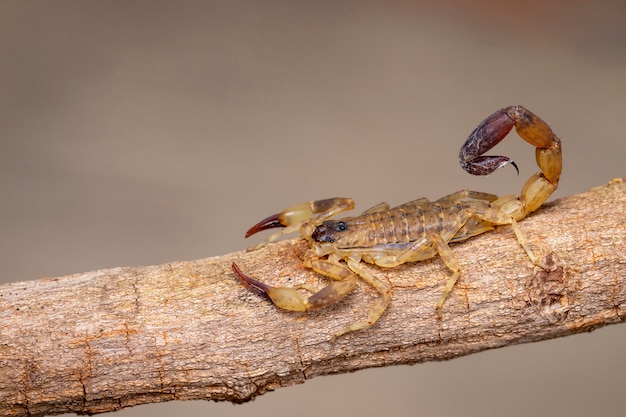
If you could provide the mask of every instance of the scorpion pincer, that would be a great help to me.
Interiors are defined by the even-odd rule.
[[[356,216],[331,221],[332,216],[355,208],[351,198],[335,198],[313,201],[294,206],[261,221],[247,230],[246,237],[268,228],[284,227],[250,250],[258,249],[286,234],[299,230],[302,238],[308,241],[310,247],[304,254],[303,265],[329,278],[331,283],[320,289],[301,286],[297,288],[272,287],[248,276],[233,262],[232,267],[238,278],[253,291],[268,298],[279,308],[294,311],[312,310],[337,302],[354,289],[358,278],[363,279],[380,293],[365,320],[356,322],[336,333],[335,337],[345,333],[369,327],[379,319],[391,300],[391,287],[389,283],[377,278],[363,262],[390,268],[409,262],[416,262],[439,255],[452,272],[436,305],[437,315],[441,317],[443,304],[460,276],[461,266],[448,244],[461,241],[493,229],[495,225],[511,225],[520,244],[534,264],[547,269],[547,265],[529,249],[517,223],[542,205],[557,187],[562,168],[561,141],[544,121],[524,107],[518,105],[504,108],[487,117],[469,136],[460,151],[459,158],[462,168],[474,175],[487,175],[508,164],[517,167],[509,157],[482,155],[501,141],[514,127],[521,138],[536,147],[536,159],[540,171],[527,180],[519,195],[498,196],[474,191],[459,191],[432,202],[423,197],[391,209],[387,203],[381,203]],[[304,289],[313,294],[305,298],[297,289]]]

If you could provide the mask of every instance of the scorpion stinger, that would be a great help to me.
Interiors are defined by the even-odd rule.
[[[336,198],[299,204],[263,220],[248,230],[246,237],[263,230],[276,227],[285,227],[281,231],[273,234],[252,249],[257,249],[287,233],[300,229],[300,236],[308,242],[310,248],[303,254],[303,265],[332,280],[328,285],[320,289],[302,285],[296,288],[272,287],[244,274],[234,262],[232,268],[237,277],[254,292],[267,297],[279,308],[294,311],[312,310],[337,302],[355,288],[357,279],[360,278],[376,289],[380,295],[371,308],[366,318],[336,332],[335,337],[345,333],[369,327],[377,321],[391,301],[391,285],[374,274],[363,262],[389,268],[405,263],[421,261],[439,255],[451,273],[433,310],[441,319],[443,306],[461,274],[461,265],[448,244],[462,241],[493,229],[497,225],[511,224],[520,244],[534,264],[546,269],[550,268],[549,262],[537,256],[529,249],[526,240],[517,223],[544,203],[557,187],[562,167],[561,142],[545,122],[522,106],[510,106],[496,112],[485,119],[470,135],[462,147],[459,156],[461,166],[472,175],[486,175],[508,164],[518,168],[509,157],[482,155],[501,141],[514,127],[521,138],[536,147],[536,158],[540,171],[532,176],[523,187],[520,195],[497,196],[485,193],[464,190],[453,193],[433,202],[422,198],[391,208],[385,203],[381,203],[356,216],[331,221],[333,216],[353,208],[354,204],[350,198]],[[312,292],[307,298],[301,293],[301,289]]]

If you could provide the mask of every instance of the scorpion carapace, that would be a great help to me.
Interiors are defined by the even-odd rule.
[[[369,312],[366,320],[359,321],[337,332],[335,336],[374,325],[391,301],[391,285],[377,277],[362,261],[384,267],[395,267],[404,263],[428,259],[438,254],[452,272],[436,305],[437,316],[441,318],[443,304],[461,274],[460,264],[448,244],[464,240],[493,229],[495,225],[511,224],[521,246],[535,265],[548,268],[528,247],[517,223],[544,203],[557,187],[562,167],[561,142],[545,122],[522,106],[509,106],[488,116],[470,135],[462,147],[459,156],[461,166],[472,175],[486,175],[509,163],[517,167],[509,157],[482,155],[501,141],[514,127],[521,138],[536,147],[536,158],[540,171],[532,176],[522,188],[520,195],[499,196],[473,191],[459,191],[432,202],[423,198],[391,208],[385,203],[381,203],[354,217],[331,221],[331,217],[354,208],[351,198],[335,198],[308,202],[294,206],[263,220],[249,229],[246,237],[263,230],[276,227],[285,227],[251,249],[258,249],[288,233],[300,230],[301,237],[308,241],[310,247],[304,254],[303,265],[329,278],[332,282],[320,289],[303,286],[295,288],[269,286],[246,275],[233,263],[233,270],[239,279],[253,291],[267,297],[279,308],[294,311],[312,310],[337,302],[355,288],[359,277],[374,287],[380,294]],[[306,298],[298,289],[303,289],[313,294]]]

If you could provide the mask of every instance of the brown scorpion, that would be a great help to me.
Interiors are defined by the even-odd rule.
[[[272,287],[248,276],[233,262],[232,267],[238,278],[253,291],[268,298],[279,308],[292,311],[303,311],[315,309],[337,302],[353,290],[359,277],[381,293],[370,310],[366,320],[356,322],[336,333],[335,337],[348,332],[366,328],[374,324],[386,309],[391,299],[391,285],[378,278],[361,261],[389,268],[408,262],[415,262],[431,258],[438,254],[452,272],[436,305],[436,310],[440,318],[443,304],[460,276],[461,268],[458,260],[450,248],[449,243],[461,241],[493,229],[495,225],[510,224],[520,244],[534,264],[546,268],[530,249],[517,223],[542,205],[557,187],[562,168],[561,141],[544,121],[524,107],[518,105],[504,108],[487,117],[470,135],[460,150],[459,158],[462,168],[473,175],[487,175],[508,164],[518,168],[509,157],[482,155],[499,143],[514,127],[521,138],[536,147],[536,160],[541,171],[533,175],[522,188],[520,196],[508,195],[503,197],[475,191],[459,191],[432,202],[424,197],[392,208],[386,203],[378,204],[357,216],[334,220],[328,220],[339,213],[355,208],[351,198],[335,198],[313,201],[294,206],[261,221],[247,230],[246,237],[268,228],[285,227],[253,248],[257,249],[285,234],[300,230],[301,237],[308,241],[309,249],[304,253],[303,265],[329,278],[331,282],[320,290],[303,285],[296,288]],[[299,292],[300,287],[313,294],[306,298]]]

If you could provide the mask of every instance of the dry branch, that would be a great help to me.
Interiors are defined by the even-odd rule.
[[[376,294],[364,283],[338,305],[310,313],[282,312],[241,286],[230,271],[230,263],[235,260],[246,271],[269,283],[290,285],[317,280],[316,275],[300,266],[298,257],[305,248],[302,240],[288,240],[251,253],[240,252],[191,262],[175,262],[157,266],[118,268],[0,286],[0,414],[17,416],[111,411],[138,404],[175,400],[205,399],[242,402],[276,388],[296,384],[318,375],[347,372],[369,367],[447,359],[491,348],[546,339],[590,330],[626,320],[626,182],[617,179],[605,186],[549,204],[519,224],[535,247],[552,248],[559,259],[557,268],[549,273],[532,266],[507,225],[453,247],[464,269],[460,280],[445,304],[443,321],[436,320],[434,307],[449,273],[439,259],[388,269],[374,268],[376,273],[394,284],[392,305],[374,327],[331,341],[331,334],[366,314]]]

